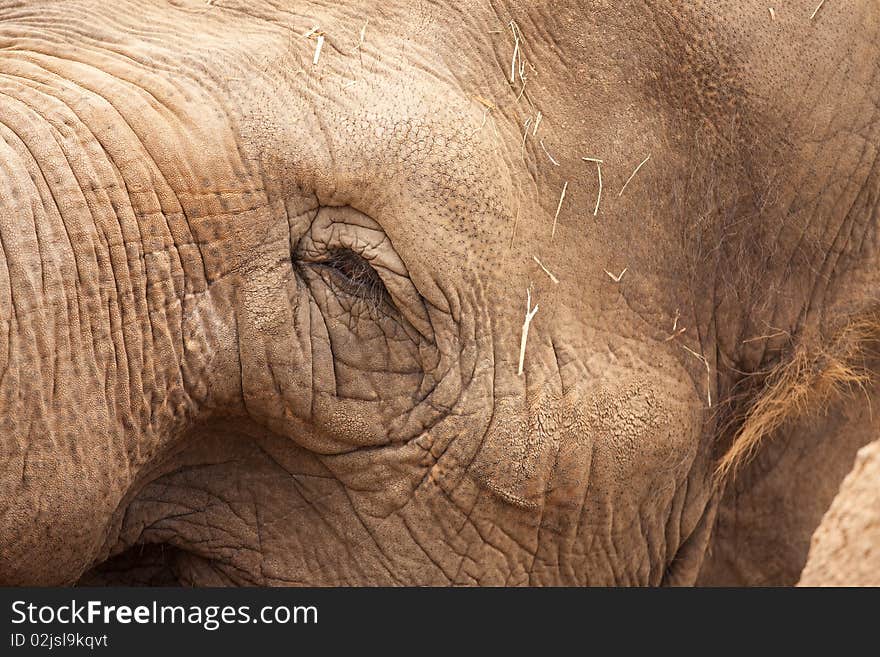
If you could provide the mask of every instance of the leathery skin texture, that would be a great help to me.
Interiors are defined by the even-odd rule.
[[[878,298],[880,16],[872,2],[829,3],[812,19],[813,1],[795,0],[771,16],[758,2],[371,2],[238,1],[58,2],[0,0],[0,584],[365,585],[652,585],[794,583],[803,567],[812,534],[861,446],[876,436],[873,381],[808,417],[789,412],[728,481],[715,478],[716,466],[777,371],[805,349],[822,350]]]

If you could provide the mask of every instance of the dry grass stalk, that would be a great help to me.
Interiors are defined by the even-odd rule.
[[[775,9],[771,7],[769,8],[769,12],[771,20],[775,20],[776,15],[775,13]]]
[[[619,275],[616,275],[607,270],[603,270],[615,283],[619,283],[622,279],[625,274],[628,270],[628,266],[621,271]]]
[[[539,127],[543,117],[542,112],[539,110],[536,117],[533,129],[533,136],[536,136]]]
[[[317,65],[319,61],[320,56],[325,40],[325,34],[318,26],[314,26],[303,34],[303,38],[312,39],[316,39],[316,45],[313,58],[313,65]]]
[[[811,15],[810,18],[811,21],[815,18],[818,13],[822,8],[825,3],[825,0],[820,0],[820,2]]]
[[[357,52],[361,68],[363,68],[363,54],[362,49],[364,44],[365,38],[365,34],[369,21],[366,21],[362,27],[360,31],[358,41],[353,51],[353,52]]]
[[[511,62],[510,77],[510,83],[515,85],[516,79],[516,75],[517,69],[516,65],[519,54],[519,36],[518,29],[515,22],[511,21],[509,25],[514,37],[514,48]]]
[[[564,184],[555,214],[551,232],[551,240],[555,235],[557,225],[558,217],[566,194],[568,182],[566,181]]]
[[[769,334],[756,336],[742,341],[743,344],[764,340],[769,340],[777,337],[786,336],[790,336],[789,332],[782,330]]]
[[[483,129],[487,121],[490,110],[491,111],[489,107],[484,108],[482,120],[480,126],[473,130],[470,136],[472,137]]]
[[[525,78],[523,78],[523,83],[519,93],[515,101],[517,103],[518,103],[525,93]]]
[[[508,25],[514,37],[514,49],[511,61],[510,72],[510,84],[515,86],[517,77],[520,79],[521,88],[515,102],[519,102],[525,93],[526,79],[525,73],[526,63],[522,56],[523,50],[521,44],[523,40],[518,24],[514,21],[510,21]]]
[[[594,217],[597,216],[602,196],[603,188],[603,182],[601,170],[602,159],[587,157],[582,157],[581,160],[595,163],[597,167],[598,183],[599,186],[598,191],[597,198],[594,210]]]
[[[702,362],[706,368],[707,376],[707,404],[710,409],[712,406],[711,383],[711,367],[708,360],[702,355],[696,352],[685,345],[681,344],[682,348]]]
[[[488,119],[489,113],[493,110],[497,109],[497,106],[490,101],[479,95],[475,94],[474,93],[473,98],[484,107],[482,119],[480,125],[471,132],[470,135],[472,137],[481,131],[485,126]]]
[[[554,284],[558,284],[559,280],[536,256],[532,256],[534,260],[538,265],[548,276]]]
[[[560,166],[559,164],[552,156],[547,150],[543,142],[543,140],[539,140],[539,142],[545,154],[552,163],[556,166]]]
[[[623,186],[617,196],[621,197],[624,191],[639,171],[650,159],[651,155],[649,154],[635,169]]]
[[[518,223],[519,216],[520,212],[520,208],[518,207],[515,215],[512,229],[511,242],[511,246],[513,246],[515,240]]]
[[[521,156],[524,160],[525,156],[525,146],[528,134],[529,128],[532,122],[532,118],[528,117],[524,123],[524,129],[522,142],[521,149]]]
[[[527,289],[527,309],[522,330],[519,359],[518,372],[518,376],[521,376],[523,373],[525,353],[529,330],[531,322],[538,310],[538,305],[536,304],[532,309],[531,302],[531,296],[530,289]]]
[[[493,110],[497,109],[497,106],[495,104],[481,96],[474,93],[473,97],[474,99],[488,109]]]
[[[325,36],[321,34],[317,36],[317,41],[313,59],[313,65],[317,65],[318,63],[323,45],[324,44]]]
[[[672,329],[672,333],[666,338],[665,338],[664,342],[668,342],[677,338],[683,334],[686,330],[686,327],[679,328],[678,324],[680,317],[680,309],[676,308]]]
[[[815,417],[828,411],[829,406],[857,388],[864,390],[875,379],[866,363],[868,358],[877,357],[880,340],[880,311],[874,310],[851,320],[827,345],[811,348],[801,345],[789,360],[778,365],[766,376],[757,400],[750,406],[730,447],[717,466],[716,477],[719,482],[754,455],[761,442],[799,418]]]

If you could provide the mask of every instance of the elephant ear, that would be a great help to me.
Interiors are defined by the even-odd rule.
[[[799,586],[880,586],[880,438],[859,451],[854,468],[845,479],[838,494],[813,537],[807,563],[799,582]]]

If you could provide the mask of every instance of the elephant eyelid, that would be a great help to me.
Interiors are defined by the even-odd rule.
[[[383,281],[372,265],[360,255],[348,249],[334,249],[329,252],[320,260],[313,261],[311,265],[323,268],[332,272],[337,282],[341,283],[348,293],[378,305],[382,301],[389,298],[389,294]]]

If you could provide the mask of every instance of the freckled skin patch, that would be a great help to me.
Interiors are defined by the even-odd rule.
[[[785,336],[819,335],[837,308],[852,312],[876,288],[877,71],[878,19],[867,1],[845,9],[829,4],[813,22],[790,8],[768,21],[765,6],[750,2],[538,3],[526,10],[492,5],[376,3],[337,7],[229,0],[112,6],[84,1],[0,9],[0,176],[0,398],[3,463],[0,498],[15,503],[0,522],[1,583],[370,584],[693,584],[715,525],[712,473],[724,424],[740,410],[742,378],[787,357]],[[528,297],[537,305],[518,377],[522,322]],[[595,217],[599,180],[585,157],[602,159],[602,206]],[[317,63],[314,39],[301,36],[317,24],[324,40]]]

